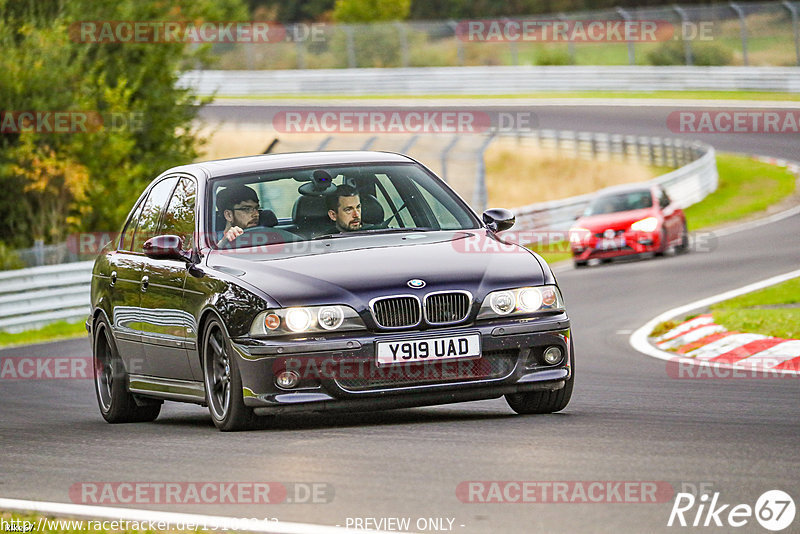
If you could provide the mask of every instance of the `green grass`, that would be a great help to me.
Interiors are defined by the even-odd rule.
[[[795,178],[787,169],[756,161],[748,157],[730,154],[717,154],[717,162],[719,177],[719,185],[717,190],[698,203],[685,210],[689,230],[693,231],[733,221],[764,210],[792,193],[795,188]]]
[[[800,277],[748,294],[715,304],[711,307],[715,322],[723,326],[730,331],[757,333],[770,336],[789,339],[800,339]]]
[[[5,347],[17,345],[24,345],[43,342],[82,337],[87,335],[86,329],[83,322],[75,323],[71,323],[64,321],[60,321],[48,325],[40,329],[14,333],[0,332],[0,347]]]
[[[624,98],[700,100],[715,100],[800,101],[800,93],[739,91],[663,91],[641,92],[603,91],[592,91],[560,92],[554,91],[530,93],[485,95],[481,94],[426,94],[412,95],[398,94],[376,95],[295,95],[291,94],[281,95],[258,95],[238,96],[216,95],[217,100],[221,98],[235,100],[331,100],[336,99],[359,100],[414,99],[490,99],[555,98]]]
[[[560,241],[558,242],[551,243],[544,245],[528,245],[528,248],[543,257],[548,264],[571,259],[572,256],[568,241]]]

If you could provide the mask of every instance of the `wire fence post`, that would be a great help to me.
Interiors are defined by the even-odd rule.
[[[413,135],[409,140],[401,149],[400,152],[404,154],[407,154],[419,138],[419,135]]]
[[[574,41],[570,38],[568,42],[568,51],[570,58],[570,64],[574,65],[576,63],[575,56],[575,45]],[[567,22],[568,20],[566,16],[562,13],[556,16],[558,20],[562,22]]]
[[[446,23],[452,30],[454,34],[454,38],[456,42],[457,49],[458,65],[463,67],[465,62],[464,57],[464,52],[463,43],[459,35],[458,28],[458,23],[452,20],[451,20]]]
[[[398,21],[394,23],[398,30],[399,37],[401,46],[401,65],[405,68],[409,67],[410,63],[409,57],[410,59],[408,40],[407,30],[407,26]]]
[[[378,136],[371,136],[364,144],[361,148],[361,150],[369,150],[374,143],[378,138]]]
[[[633,40],[627,39],[629,65],[635,65],[635,49]],[[619,15],[627,22],[632,21],[632,17],[627,11],[620,7],[617,7],[616,10]]]
[[[748,66],[748,37],[747,32],[745,15],[741,7],[733,2],[729,2],[729,5],[734,12],[738,15],[740,22],[740,29],[742,45],[743,61],[744,66]]]
[[[477,153],[477,168],[475,189],[473,193],[473,204],[476,208],[476,211],[483,212],[487,208],[488,194],[486,181],[485,154],[486,150],[493,140],[496,134],[494,131],[484,140]]]
[[[354,34],[353,27],[350,25],[345,25],[344,28],[346,35],[346,43],[348,63],[348,68],[356,68],[357,66],[356,55],[355,51]]]
[[[798,29],[798,12],[796,7],[792,3],[787,0],[783,0],[782,4],[791,14],[792,20],[794,40],[796,57],[796,62],[799,67],[800,65],[800,33]]]
[[[444,182],[448,182],[447,174],[447,165],[448,157],[450,152],[455,146],[459,139],[458,135],[454,137],[443,150],[441,153],[441,177]]]
[[[691,40],[685,38],[685,34],[684,32],[690,22],[685,10],[681,6],[675,5],[671,8],[677,13],[681,20],[681,37],[684,45],[685,61],[687,66],[693,66],[693,53],[691,45]]]

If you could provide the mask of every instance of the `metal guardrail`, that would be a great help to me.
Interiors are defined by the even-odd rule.
[[[634,161],[649,165],[679,167],[673,171],[655,178],[647,183],[660,184],[675,203],[683,208],[700,201],[718,187],[718,176],[714,148],[702,143],[663,138],[545,130],[523,136],[535,139],[540,147],[572,152],[576,157],[592,159],[602,156],[611,159]],[[519,230],[554,231],[566,231],[597,192],[565,199],[533,204],[515,209],[517,223],[515,228]]]
[[[662,184],[672,198],[683,207],[697,202],[716,189],[718,181],[714,149],[706,144],[671,139],[566,131],[543,130],[518,134],[523,137],[535,139],[542,148],[553,148],[586,159],[604,158],[634,161],[651,165],[680,167],[673,171],[651,181]],[[16,332],[39,327],[58,320],[81,321],[88,315],[92,261],[81,262],[0,272],[0,331]],[[563,200],[534,204],[514,210],[517,216],[517,230],[565,231],[594,194],[589,194]],[[477,204],[485,203],[485,182],[476,184]],[[481,154],[493,137],[489,136],[477,154]],[[485,180],[485,173],[478,173],[477,181]]]
[[[190,71],[183,74],[178,83],[180,87],[191,88],[201,96],[218,95],[222,96],[319,95],[421,95],[446,94],[527,94],[539,91],[642,91],[683,90],[736,91],[740,90],[759,91],[800,92],[800,69],[793,67],[771,67],[601,66],[496,66],[492,67],[445,67],[239,71],[220,70]]]
[[[90,307],[89,298],[93,260],[59,265],[37,267],[0,272],[0,331],[17,332],[41,327],[47,324],[60,320],[73,321],[83,320],[87,317]]]

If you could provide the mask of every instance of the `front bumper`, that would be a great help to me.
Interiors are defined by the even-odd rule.
[[[495,398],[506,394],[545,389],[560,389],[572,374],[572,353],[570,323],[565,313],[550,317],[510,321],[495,321],[458,327],[378,334],[370,332],[348,332],[335,337],[274,340],[243,338],[233,340],[242,381],[244,402],[259,414],[269,414],[300,411],[363,410],[408,407]],[[378,367],[375,363],[375,342],[401,338],[416,339],[464,335],[481,334],[481,358],[446,360],[429,363],[402,364]],[[275,375],[286,369],[296,370],[301,378],[300,386],[291,390],[282,389],[275,384]],[[541,357],[548,346],[558,346],[564,355],[561,362],[549,366]]]
[[[618,247],[604,249],[600,245],[604,239],[594,236],[580,243],[572,243],[572,249],[573,259],[576,261],[587,261],[591,259],[600,259],[634,255],[655,252],[661,249],[661,235],[659,230],[652,232],[643,232],[628,230],[616,238],[624,237],[624,245]]]

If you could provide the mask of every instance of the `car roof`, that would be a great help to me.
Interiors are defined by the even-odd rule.
[[[195,163],[173,168],[165,173],[183,172],[208,178],[254,172],[278,170],[287,168],[316,166],[358,164],[405,163],[415,163],[414,159],[401,154],[377,151],[321,151],[319,152],[302,152],[271,154],[215,160]]]

